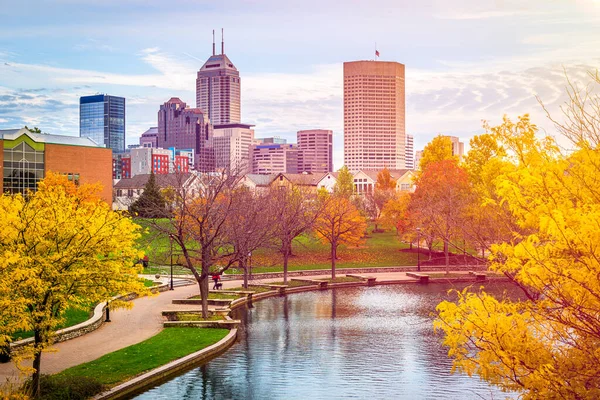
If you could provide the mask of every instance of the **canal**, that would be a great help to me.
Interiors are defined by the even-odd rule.
[[[447,350],[441,346],[441,336],[432,329],[435,307],[441,300],[449,298],[448,289],[462,289],[466,284],[455,285],[432,283],[427,285],[407,284],[402,285],[353,288],[308,292],[267,299],[256,303],[254,308],[236,310],[234,317],[243,320],[237,343],[224,354],[206,364],[172,379],[137,396],[139,400],[160,399],[381,399],[494,399],[504,398],[508,395],[475,377],[451,372],[451,361],[446,357]],[[508,283],[489,283],[485,290],[497,296],[518,296],[518,290]]]

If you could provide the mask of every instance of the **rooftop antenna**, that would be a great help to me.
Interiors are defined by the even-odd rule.
[[[224,30],[222,27],[222,52],[220,53],[224,54]]]
[[[214,28],[212,32],[213,36],[212,50],[212,54],[214,57],[215,53],[215,32]]]

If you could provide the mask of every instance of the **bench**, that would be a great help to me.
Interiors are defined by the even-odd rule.
[[[367,276],[352,274],[346,274],[346,277],[355,278],[363,280],[367,282],[367,286],[374,286],[377,278],[372,276]]]
[[[304,278],[291,278],[291,281],[304,282],[316,285],[318,285],[319,289],[322,290],[327,289],[328,283],[328,281],[324,281]]]
[[[409,272],[408,272],[405,274],[409,277],[411,277],[419,280],[419,283],[421,283],[425,284],[429,282],[429,275],[417,273]]]

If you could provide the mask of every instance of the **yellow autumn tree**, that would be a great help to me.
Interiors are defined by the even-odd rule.
[[[458,157],[453,156],[452,145],[451,139],[447,136],[438,135],[430,142],[424,148],[420,162],[418,167],[421,172],[425,170],[429,164],[445,160],[454,159],[452,160],[458,161]]]
[[[359,244],[366,228],[366,220],[355,206],[345,197],[320,193],[319,200],[322,204],[320,211],[314,223],[314,229],[317,235],[324,243],[328,243],[331,248],[332,279],[335,279],[335,270],[338,246],[342,244],[351,245]]]
[[[88,185],[76,186],[65,176],[50,174],[39,184],[37,192],[23,196],[19,194],[0,196],[0,300],[0,346],[6,346],[12,333],[22,330],[34,331],[34,341],[16,361],[25,356],[33,357],[32,386],[34,397],[38,393],[42,351],[52,343],[55,330],[62,320],[66,308],[88,308],[90,303],[104,302],[118,294],[137,293],[148,293],[136,274],[141,271],[135,264],[142,254],[135,248],[135,241],[139,236],[139,227],[127,217],[111,210],[110,206],[99,199],[100,185]],[[113,306],[130,306],[131,303],[114,301]]]
[[[507,206],[517,225],[512,239],[492,246],[492,269],[504,273],[523,289],[523,300],[498,299],[483,292],[478,293],[460,292],[456,302],[443,302],[437,307],[439,316],[434,325],[445,332],[444,344],[448,347],[456,369],[476,375],[506,390],[515,391],[524,399],[600,399],[600,151],[595,141],[599,114],[596,108],[588,111],[592,119],[573,119],[566,128],[577,133],[571,154],[563,154],[553,138],[537,138],[537,127],[525,116],[513,122],[505,118],[503,124],[489,130],[507,150],[512,167],[505,169],[495,181],[495,191],[500,201]]]

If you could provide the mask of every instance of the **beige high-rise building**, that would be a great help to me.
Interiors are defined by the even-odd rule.
[[[344,62],[344,165],[351,170],[378,170],[385,167],[389,169],[405,169],[405,65],[396,62],[370,61]]]
[[[209,145],[213,148],[215,155],[215,168],[218,172],[224,169],[230,169],[237,173],[244,173],[251,172],[252,168],[250,157],[250,150],[254,137],[253,125],[243,124],[228,124],[226,125],[218,125],[214,126],[213,136],[210,141]]]
[[[452,154],[453,156],[457,156],[461,161],[464,155],[464,143],[459,141],[461,140],[457,137],[453,136],[444,136],[447,137],[451,140],[452,144]]]
[[[221,48],[221,53],[216,55],[213,30],[213,46],[212,55],[197,73],[196,86],[196,106],[209,116],[208,117],[213,125],[218,125],[236,123],[241,123],[241,87],[239,72],[224,52],[224,42],[222,39]]]

